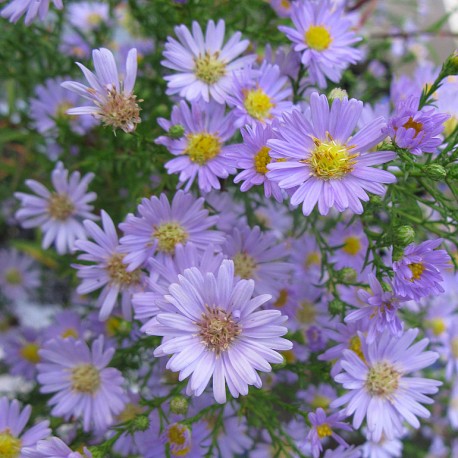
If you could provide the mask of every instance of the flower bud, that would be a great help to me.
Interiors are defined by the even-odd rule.
[[[181,124],[177,124],[172,126],[171,126],[168,132],[168,136],[173,139],[179,139],[183,137],[185,131],[184,126],[180,125]]]
[[[405,225],[397,228],[395,234],[395,240],[397,244],[403,247],[407,246],[415,240],[415,233],[414,229],[410,226],[409,225]]]
[[[439,181],[443,180],[446,176],[446,171],[444,167],[439,164],[428,164],[430,165],[425,166],[424,171],[427,177],[435,181]]]
[[[346,90],[339,88],[335,88],[331,90],[328,96],[328,100],[331,102],[337,99],[339,100],[343,100],[344,98],[348,98],[348,94]]]
[[[170,401],[170,409],[172,413],[185,415],[187,413],[189,404],[188,405],[188,400],[183,396],[174,396]]]
[[[443,71],[444,76],[457,75],[458,73],[458,50],[455,50],[453,54],[450,55],[447,59],[444,64]]]
[[[139,415],[134,419],[132,423],[133,429],[137,431],[145,431],[149,428],[150,422],[148,416],[144,415]]]
[[[331,316],[335,316],[342,313],[345,309],[346,308],[345,303],[340,300],[335,298],[328,303],[328,309]]]
[[[338,271],[338,278],[341,282],[346,283],[355,283],[357,280],[357,273],[354,269],[349,267],[346,267]]]

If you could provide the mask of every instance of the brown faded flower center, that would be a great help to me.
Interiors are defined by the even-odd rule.
[[[135,418],[139,415],[143,413],[144,409],[140,406],[137,404],[132,403],[128,403],[124,408],[124,410],[118,415],[117,420],[120,423],[122,423],[133,420]]]
[[[408,265],[409,268],[412,273],[412,277],[410,280],[411,282],[419,280],[425,270],[425,267],[423,263],[413,263]]]
[[[13,436],[8,428],[5,430],[0,432],[0,458],[18,458],[21,453],[21,440]]]
[[[196,133],[187,135],[188,144],[184,153],[188,155],[191,161],[200,165],[203,165],[220,154],[221,150],[221,143],[219,138],[215,135],[207,133]]]
[[[380,362],[375,364],[370,369],[367,375],[365,386],[368,392],[373,396],[388,397],[398,390],[399,386],[399,382],[401,375],[392,365],[387,362]]]
[[[165,253],[169,254],[173,254],[175,250],[177,244],[185,244],[188,238],[188,234],[184,228],[178,223],[174,222],[169,222],[158,225],[155,229],[153,235],[158,241],[158,250]]]
[[[76,391],[81,393],[90,394],[94,394],[99,389],[101,382],[99,370],[95,366],[91,364],[82,364],[74,367],[71,372],[71,378],[72,388]]]
[[[362,350],[362,346],[360,337],[357,334],[350,339],[348,348],[358,355],[357,356],[362,360],[365,361],[365,358]]]
[[[311,25],[305,34],[305,41],[308,46],[313,49],[317,51],[323,51],[329,48],[329,47],[332,42],[332,38],[330,33],[326,27],[322,25]]]
[[[280,308],[284,307],[286,304],[288,300],[288,290],[285,288],[284,288],[280,290],[279,295],[277,299],[274,304],[275,307]]]
[[[236,254],[233,258],[234,266],[234,270],[236,275],[243,279],[252,279],[255,271],[257,267],[257,264],[253,257],[246,253],[242,252]]]
[[[219,52],[211,54],[207,53],[195,59],[195,65],[194,72],[197,78],[207,84],[210,85],[214,84],[220,80],[226,73],[226,65],[223,61],[219,59]]]
[[[116,253],[111,256],[106,265],[106,269],[111,279],[111,282],[119,285],[126,286],[130,286],[139,283],[140,279],[140,272],[139,268],[129,273],[126,269],[127,265],[122,262],[126,254]]]
[[[423,129],[423,124],[419,122],[415,121],[414,121],[412,117],[409,117],[408,121],[402,126],[406,129],[413,128],[415,131],[414,139]]]
[[[61,221],[65,221],[74,213],[75,209],[73,202],[67,194],[59,194],[55,193],[49,198],[48,209],[49,214],[52,218]]]
[[[310,324],[314,322],[317,314],[315,305],[308,301],[303,301],[299,303],[299,306],[296,313],[297,320],[301,323],[304,324]]]
[[[166,440],[170,447],[170,452],[172,456],[177,456],[182,457],[187,455],[190,451],[192,446],[191,437],[191,431],[187,426],[176,423],[171,425],[167,428],[166,435]]]
[[[231,344],[240,333],[241,329],[239,325],[234,320],[231,313],[229,313],[217,307],[213,308],[206,306],[206,310],[202,315],[201,321],[198,324],[200,328],[199,334],[204,344],[209,350],[213,351],[218,355],[222,352],[227,350]]]

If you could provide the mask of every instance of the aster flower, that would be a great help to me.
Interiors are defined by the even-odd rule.
[[[202,102],[192,102],[190,108],[186,102],[181,101],[179,105],[174,107],[172,112],[171,121],[161,118],[157,121],[168,133],[175,124],[184,127],[183,137],[176,139],[169,136],[162,136],[156,139],[156,143],[164,145],[173,155],[177,157],[167,162],[165,166],[169,174],[179,173],[179,184],[186,183],[185,189],[187,192],[197,177],[199,189],[203,192],[208,192],[214,189],[221,189],[219,178],[226,178],[236,171],[233,162],[227,155],[228,148],[223,144],[235,134],[232,113],[225,115],[225,106],[212,101],[208,103]]]
[[[169,256],[174,253],[177,245],[191,242],[198,248],[202,250],[209,244],[220,245],[223,241],[223,236],[219,231],[211,230],[218,219],[217,215],[209,216],[208,211],[203,208],[204,198],[195,199],[192,195],[179,190],[170,204],[165,194],[161,194],[159,198],[153,195],[150,199],[144,198],[138,208],[138,212],[140,216],[128,215],[125,222],[118,225],[125,235],[120,240],[121,245],[120,252],[128,253],[124,259],[125,263],[129,264],[127,271],[131,272],[140,266],[150,257],[157,253],[163,256]]]
[[[51,431],[49,428],[49,421],[42,421],[24,432],[24,428],[29,420],[32,410],[31,406],[28,405],[22,409],[20,403],[16,400],[9,401],[6,397],[1,397],[0,402],[0,456],[7,458],[24,458],[26,449],[34,450],[37,442],[49,435]]]
[[[90,87],[74,81],[67,81],[62,83],[62,87],[71,91],[92,102],[92,106],[83,106],[67,110],[68,115],[85,115],[89,114],[100,120],[105,126],[111,126],[114,130],[119,128],[128,133],[134,131],[137,124],[141,123],[139,101],[133,93],[137,72],[137,52],[135,48],[130,50],[127,57],[124,76],[119,75],[113,54],[108,49],[102,48],[98,50],[93,50],[92,54],[95,70],[95,74],[81,64],[77,63],[89,83]]]
[[[88,173],[81,179],[80,173],[76,171],[69,176],[68,170],[59,162],[51,174],[51,178],[55,191],[51,192],[40,183],[34,180],[26,180],[26,184],[36,195],[18,192],[14,194],[21,202],[21,208],[16,212],[16,217],[24,228],[40,227],[44,233],[42,246],[45,250],[54,243],[59,254],[64,254],[72,249],[75,239],[85,239],[86,235],[81,221],[85,218],[96,219],[95,215],[91,213],[93,206],[88,203],[97,198],[94,192],[87,193],[88,186],[94,177],[94,173]]]
[[[76,29],[82,32],[90,32],[98,29],[109,21],[109,4],[98,2],[88,2],[84,1],[77,3],[72,3],[69,5],[67,15],[69,23]]]
[[[291,14],[292,0],[268,0],[271,6],[280,17],[289,17]]]
[[[324,410],[328,410],[330,404],[333,400],[337,398],[337,393],[335,389],[330,384],[321,383],[317,386],[313,385],[309,385],[306,390],[300,391],[297,392],[297,398],[305,401],[312,409],[316,409],[320,408]]]
[[[312,81],[322,87],[326,87],[326,77],[334,82],[338,82],[344,69],[362,59],[361,51],[351,47],[361,39],[351,30],[352,22],[344,16],[343,5],[337,6],[329,0],[324,0],[319,2],[309,1],[301,1],[293,2],[291,9],[291,18],[295,28],[280,25],[279,29],[294,43],[294,50],[301,53],[301,62],[307,68]]]
[[[402,456],[403,446],[402,442],[399,438],[395,438],[390,440],[383,438],[377,442],[371,440],[370,434],[369,434],[366,442],[362,446],[363,458],[401,458]]]
[[[160,64],[179,73],[164,77],[168,82],[167,95],[178,94],[188,100],[204,99],[207,103],[212,99],[221,104],[226,104],[226,99],[232,88],[232,77],[234,72],[255,61],[256,56],[252,55],[236,58],[248,48],[249,40],[240,40],[241,36],[240,32],[235,33],[224,46],[225,22],[220,19],[215,26],[214,21],[210,20],[207,25],[205,37],[199,24],[194,21],[192,25],[192,34],[186,26],[182,25],[175,27],[175,31],[178,41],[173,38],[169,37],[165,45],[164,59]]]
[[[269,299],[270,295],[263,295],[252,298],[255,283],[251,280],[236,280],[233,261],[224,260],[216,275],[209,273],[203,274],[196,268],[187,269],[176,284],[171,285],[169,289],[170,295],[166,296],[171,305],[169,313],[158,313],[155,323],[150,322],[144,330],[151,335],[161,335],[167,337],[154,352],[155,356],[173,355],[166,367],[175,372],[180,371],[180,381],[191,375],[186,393],[200,396],[213,376],[213,393],[217,403],[224,403],[226,399],[226,382],[233,397],[247,394],[249,384],[260,388],[262,383],[256,369],[268,373],[271,369],[270,363],[283,361],[282,355],[273,350],[287,350],[293,347],[290,342],[280,337],[287,332],[287,328],[280,325],[287,319],[279,311],[273,310],[255,311]]]
[[[293,80],[297,80],[298,78],[300,67],[300,55],[294,51],[293,46],[279,47],[274,51],[269,43],[265,45],[264,56],[264,61],[276,65],[280,68],[280,73],[293,79]]]
[[[353,428],[358,429],[366,417],[369,432],[376,443],[383,437],[393,439],[402,432],[402,421],[406,421],[414,428],[420,428],[419,418],[428,418],[431,414],[422,404],[430,404],[434,401],[425,395],[437,393],[441,382],[424,378],[407,376],[412,372],[416,372],[433,364],[439,356],[436,352],[424,351],[430,341],[426,338],[412,345],[418,334],[418,329],[408,329],[399,339],[386,330],[376,341],[369,345],[360,333],[363,360],[351,350],[343,350],[342,371],[335,378],[348,392],[330,404],[333,408],[348,404],[343,413],[348,416],[353,414]]]
[[[25,298],[27,294],[40,286],[40,272],[32,258],[24,254],[19,253],[16,249],[11,249],[7,250],[0,250],[0,294],[12,301]]]
[[[270,180],[267,176],[268,171],[267,166],[272,160],[269,153],[270,149],[266,144],[269,139],[274,138],[274,134],[271,126],[267,124],[263,125],[258,122],[248,125],[241,131],[243,143],[229,146],[231,154],[234,158],[237,168],[242,170],[234,179],[234,184],[243,181],[240,187],[241,192],[245,192],[257,185],[263,185],[264,189],[264,195],[268,198],[272,196],[280,203],[283,199],[283,194],[277,183]]]
[[[435,153],[443,140],[441,134],[444,129],[444,123],[450,116],[445,113],[440,113],[433,107],[424,107],[419,112],[418,107],[419,98],[411,97],[405,101],[399,103],[395,113],[384,130],[385,134],[390,136],[392,140],[398,147],[408,149],[413,155],[420,155],[423,153]]]
[[[444,270],[451,267],[451,258],[445,250],[434,250],[442,244],[442,239],[427,240],[418,245],[411,244],[405,248],[403,256],[401,259],[393,263],[393,268],[395,275],[393,281],[394,292],[399,295],[412,299],[417,300],[424,296],[443,293],[444,290],[441,284],[444,280],[443,275]]]
[[[273,118],[280,116],[284,110],[285,111],[293,106],[291,100],[286,100],[292,97],[292,90],[288,78],[280,73],[280,68],[276,65],[272,65],[264,62],[259,70],[248,67],[234,75],[234,80],[233,89],[227,99],[228,104],[234,107],[235,126],[239,128],[246,124],[250,124],[257,121],[264,123],[271,122]]]
[[[81,260],[96,263],[91,265],[73,265],[78,271],[77,275],[82,281],[76,292],[83,295],[94,291],[103,288],[96,305],[100,308],[99,320],[106,320],[113,310],[119,296],[121,293],[121,306],[125,319],[131,319],[131,300],[134,293],[141,290],[144,276],[140,270],[127,271],[127,267],[124,263],[125,253],[121,253],[115,226],[109,215],[103,209],[101,213],[103,229],[90,220],[83,221],[87,234],[95,241],[79,240],[75,241],[75,249],[85,252],[77,258]]]
[[[340,412],[332,414],[328,416],[322,408],[319,408],[314,412],[309,413],[308,418],[311,424],[311,428],[306,439],[311,442],[313,458],[318,458],[323,448],[322,441],[328,437],[334,438],[338,443],[344,447],[349,445],[343,440],[343,438],[334,432],[334,429],[340,429],[348,431],[353,430],[349,425],[341,421],[344,417]]]
[[[317,203],[320,214],[326,215],[333,206],[341,212],[348,208],[353,212],[358,214],[364,212],[361,202],[369,199],[365,190],[382,196],[386,190],[383,184],[396,182],[396,178],[389,172],[372,168],[371,166],[385,163],[395,158],[395,153],[390,151],[376,152],[368,152],[371,148],[379,143],[384,137],[382,130],[385,124],[383,118],[378,118],[351,137],[363,107],[362,102],[352,99],[334,100],[330,108],[326,96],[313,93],[310,99],[311,123],[306,116],[297,110],[283,114],[283,120],[277,130],[279,138],[268,141],[271,157],[284,160],[269,163],[266,167],[270,170],[267,177],[279,183],[280,188],[295,190],[290,200],[293,205],[302,204],[303,215],[309,215]]]
[[[279,242],[273,234],[269,232],[262,232],[258,226],[251,228],[248,226],[242,226],[241,229],[235,228],[227,238],[223,248],[223,252],[234,261],[235,274],[238,278],[255,280],[255,290],[256,294],[269,294],[276,299],[279,290],[287,284],[292,266],[284,260],[287,253],[287,248],[285,242]]]
[[[400,337],[403,331],[403,323],[400,319],[397,313],[401,303],[408,299],[396,295],[392,291],[392,286],[388,279],[386,280],[391,289],[391,291],[385,291],[373,273],[368,275],[368,279],[371,291],[360,289],[358,292],[360,299],[365,303],[363,307],[349,313],[345,318],[346,323],[357,321],[366,321],[369,325],[366,339],[368,344],[372,344],[378,335],[382,333],[387,329],[394,336]]]
[[[25,14],[25,18],[24,21],[26,25],[30,25],[38,16],[41,21],[44,20],[48,12],[51,0],[13,0],[0,11],[1,17],[9,19],[10,22],[15,23]],[[52,2],[57,9],[63,9],[63,4],[62,0],[52,0]]]
[[[64,339],[55,339],[46,343],[40,353],[43,362],[38,365],[38,381],[41,386],[40,391],[47,394],[55,393],[48,403],[54,407],[51,412],[53,416],[68,418],[74,416],[82,419],[84,431],[96,430],[101,431],[113,423],[114,417],[122,411],[125,403],[123,387],[124,379],[118,370],[107,366],[112,358],[115,350],[114,348],[104,349],[104,338],[101,336],[93,342],[91,348],[83,341],[72,338]]]
[[[72,118],[66,114],[67,110],[81,102],[80,96],[74,93],[70,93],[60,86],[65,78],[60,77],[52,79],[47,79],[43,85],[38,85],[35,89],[35,98],[30,99],[30,115],[34,128],[42,134],[47,134],[56,135],[57,123],[66,120],[70,121],[69,125],[72,131],[80,135],[82,135],[92,128],[94,124],[94,120],[89,116],[82,116],[79,118]]]
[[[58,437],[52,437],[47,440],[40,440],[37,444],[36,448],[31,449],[29,448],[24,450],[24,458],[92,458],[92,455],[86,447],[82,453],[73,451]]]

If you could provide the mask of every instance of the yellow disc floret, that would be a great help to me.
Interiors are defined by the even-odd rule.
[[[71,371],[71,381],[73,390],[81,393],[90,394],[94,394],[99,389],[101,382],[99,370],[95,366],[91,364],[81,364],[74,367]]]
[[[188,234],[185,230],[179,223],[173,222],[168,222],[158,225],[155,229],[153,235],[158,241],[158,250],[170,254],[172,254],[175,250],[177,244],[185,244],[188,238]]]
[[[244,92],[244,105],[247,112],[251,117],[256,119],[262,121],[271,117],[271,111],[274,105],[270,98],[260,87],[256,89],[246,90]]]
[[[255,168],[257,172],[264,175],[268,172],[267,165],[271,162],[271,158],[269,154],[270,148],[266,146],[264,146],[259,150],[255,156],[254,160]]]
[[[30,342],[28,343],[27,343],[20,349],[20,353],[23,358],[27,361],[33,364],[35,364],[39,363],[41,359],[39,353],[38,353],[40,348],[37,343]]]
[[[305,34],[305,41],[308,46],[312,49],[319,51],[323,51],[329,48],[329,47],[332,42],[332,38],[330,33],[326,27],[322,25],[311,25]]]
[[[354,256],[358,254],[360,252],[361,248],[361,242],[359,237],[355,236],[350,236],[345,239],[344,244],[342,248],[343,251],[348,254]]]
[[[219,53],[217,52],[212,54],[207,53],[202,56],[199,56],[195,61],[194,73],[198,79],[209,85],[215,84],[217,82],[224,76],[226,75],[226,63],[219,59]]]
[[[423,263],[413,263],[409,265],[408,266],[412,273],[412,277],[410,280],[411,282],[419,280],[425,270],[425,267]]]
[[[20,439],[16,438],[11,434],[9,429],[0,432],[0,458],[18,458],[21,454],[21,443]]]
[[[322,439],[324,438],[332,435],[332,430],[329,424],[324,423],[324,424],[317,426],[316,428],[319,438]]]
[[[188,144],[184,154],[187,154],[192,162],[203,165],[217,156],[221,151],[221,143],[219,138],[215,135],[207,133],[195,133],[187,135]]]

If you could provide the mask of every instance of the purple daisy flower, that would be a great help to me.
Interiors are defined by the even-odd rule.
[[[25,13],[25,17],[24,21],[26,25],[30,25],[38,16],[42,22],[44,20],[48,12],[51,0],[13,0],[0,11],[1,17],[6,18],[11,22],[16,23]],[[52,2],[57,9],[63,9],[63,4],[62,0],[52,0]]]
[[[439,294],[445,292],[441,284],[444,280],[442,275],[444,271],[452,266],[450,257],[445,250],[434,250],[442,244],[442,239],[427,240],[418,245],[411,244],[405,248],[403,256],[400,260],[393,263],[394,276],[393,283],[394,291],[397,295],[406,297],[414,300],[418,300],[422,297],[433,294]]]
[[[119,75],[116,63],[113,54],[106,48],[93,50],[92,54],[95,70],[95,74],[81,64],[77,63],[89,83],[90,88],[78,82],[68,81],[62,83],[62,87],[71,91],[92,102],[92,106],[83,106],[67,110],[68,115],[91,115],[98,119],[106,126],[111,126],[114,130],[119,128],[128,133],[134,131],[137,124],[141,123],[139,101],[133,93],[137,72],[137,50],[134,48],[129,51],[126,62],[124,75]]]
[[[369,432],[376,443],[383,437],[393,439],[402,432],[402,421],[407,421],[413,428],[419,428],[420,424],[417,417],[429,418],[430,412],[420,404],[430,404],[434,401],[425,395],[435,394],[442,383],[438,381],[419,377],[408,377],[409,373],[418,371],[432,365],[440,357],[436,352],[424,351],[430,341],[426,338],[412,345],[418,334],[418,329],[409,329],[399,338],[393,336],[387,330],[370,346],[360,333],[362,347],[363,359],[351,350],[343,350],[342,371],[335,378],[348,392],[330,404],[333,408],[348,404],[343,413],[348,416],[354,414],[353,427],[358,430],[366,417]]]
[[[264,61],[259,71],[248,67],[234,75],[234,82],[233,89],[227,99],[228,104],[234,107],[235,122],[235,126],[239,128],[245,125],[258,121],[264,123],[269,122],[274,118],[279,116],[286,110],[292,107],[293,105],[291,100],[285,100],[292,97],[292,89],[288,77],[280,74],[280,68],[276,65],[272,65]]]
[[[120,240],[121,245],[120,251],[127,254],[123,261],[129,265],[127,270],[130,272],[136,269],[157,252],[162,256],[172,256],[178,244],[184,245],[188,242],[192,242],[198,249],[204,250],[208,244],[219,245],[225,240],[221,232],[209,229],[217,223],[218,215],[209,216],[208,211],[203,208],[204,198],[196,198],[180,190],[174,195],[171,205],[165,194],[161,194],[159,198],[153,195],[150,199],[144,198],[138,208],[138,212],[140,216],[128,215],[125,222],[118,225],[125,235]]]
[[[328,384],[321,383],[317,386],[313,385],[309,385],[306,390],[297,392],[298,399],[303,399],[312,409],[316,409],[320,408],[324,410],[328,410],[330,404],[333,400],[337,398],[337,393],[334,387]]]
[[[399,103],[395,113],[389,121],[387,127],[383,130],[386,135],[390,136],[392,140],[398,147],[408,149],[413,155],[420,155],[423,153],[435,153],[437,149],[442,143],[443,139],[441,135],[444,129],[444,123],[450,116],[446,113],[439,113],[434,107],[425,107],[418,111],[418,103],[419,99],[415,97],[412,97]]]
[[[73,451],[58,437],[52,437],[47,440],[40,440],[37,444],[36,448],[24,450],[24,458],[92,458],[93,454],[85,447],[83,453]]]
[[[52,324],[43,331],[43,341],[45,342],[54,338],[59,337],[65,339],[71,337],[78,339],[83,337],[85,330],[80,315],[74,311],[70,310],[63,310],[54,316]]]
[[[199,99],[203,99],[208,102],[212,99],[221,104],[225,104],[228,95],[232,89],[232,77],[234,72],[254,62],[256,56],[252,55],[236,58],[246,50],[249,44],[248,40],[241,40],[241,32],[235,33],[224,46],[225,22],[220,19],[215,26],[214,20],[210,20],[207,25],[205,37],[199,24],[195,20],[192,24],[192,35],[186,25],[175,26],[175,32],[179,40],[169,37],[165,46],[164,59],[160,64],[180,73],[164,77],[168,82],[167,95],[178,94],[190,101]]]
[[[400,319],[397,312],[402,302],[408,299],[398,296],[392,292],[392,286],[388,279],[386,281],[391,288],[391,291],[385,291],[380,283],[374,274],[370,273],[368,279],[371,291],[360,289],[358,293],[360,300],[365,303],[360,309],[350,312],[345,318],[345,322],[350,323],[356,321],[364,321],[369,323],[367,335],[366,339],[368,344],[372,344],[378,336],[387,329],[393,336],[400,337],[403,331],[403,323]]]
[[[346,431],[350,431],[353,429],[349,425],[341,421],[345,416],[341,413],[334,413],[328,416],[322,408],[319,408],[314,412],[309,413],[308,418],[311,424],[311,428],[307,436],[307,441],[311,442],[313,458],[318,458],[323,448],[322,441],[331,436],[334,439],[341,445],[345,447],[349,445],[344,441],[342,437],[334,432],[334,429],[341,429]]]
[[[33,258],[19,252],[15,249],[0,250],[0,294],[11,301],[15,301],[26,298],[29,292],[33,291],[40,286],[40,273]]]
[[[16,400],[9,401],[6,397],[1,397],[0,402],[0,456],[7,458],[24,458],[26,450],[35,450],[37,442],[46,437],[51,433],[49,426],[49,421],[42,421],[24,432],[24,428],[29,420],[32,410],[30,405],[25,406],[21,411],[21,404]]]
[[[144,275],[139,269],[128,271],[124,259],[126,254],[121,252],[115,225],[108,214],[103,209],[101,213],[103,229],[93,222],[88,220],[83,222],[87,233],[95,241],[79,240],[75,241],[75,249],[85,252],[77,258],[81,260],[96,263],[91,265],[73,265],[78,271],[77,275],[82,281],[77,290],[78,294],[84,295],[99,289],[103,288],[96,304],[100,309],[99,316],[100,320],[106,320],[113,311],[119,295],[121,294],[121,306],[125,319],[131,320],[131,300],[134,293],[143,289]]]
[[[267,177],[278,182],[280,187],[286,189],[295,189],[290,201],[294,205],[302,204],[303,215],[309,215],[317,203],[320,214],[326,215],[333,206],[341,212],[348,208],[355,213],[363,213],[362,201],[368,201],[366,190],[382,196],[385,191],[384,183],[392,183],[396,181],[395,176],[386,171],[372,168],[371,166],[385,163],[393,159],[396,153],[390,151],[376,152],[367,152],[386,136],[381,132],[386,123],[381,117],[373,121],[351,136],[361,114],[363,103],[354,99],[335,99],[330,107],[326,96],[313,93],[310,99],[310,120],[298,110],[283,114],[283,120],[277,130],[279,138],[267,141],[273,158],[287,160],[272,162],[266,166],[270,170]]]
[[[88,2],[85,1],[77,3],[73,3],[69,5],[67,12],[68,21],[73,27],[81,32],[91,32],[99,29],[102,25],[107,24],[110,18],[109,5],[105,3],[97,2]]]
[[[104,350],[104,338],[101,336],[93,342],[91,348],[83,341],[72,338],[64,339],[55,339],[46,343],[40,353],[43,362],[38,365],[38,381],[41,385],[40,392],[45,393],[55,393],[48,403],[53,406],[52,415],[67,418],[74,416],[82,419],[84,431],[90,431],[94,430],[103,431],[113,423],[114,417],[124,409],[125,397],[123,387],[124,379],[118,370],[107,366],[112,358],[115,351],[112,347]]]
[[[290,0],[268,0],[271,6],[280,17],[290,17],[291,13],[292,1]]]
[[[300,55],[294,51],[293,46],[281,47],[278,48],[274,51],[269,43],[265,45],[264,55],[264,59],[266,62],[279,66],[281,74],[290,77],[294,80],[297,80],[298,78],[300,67]]]
[[[234,159],[238,168],[243,170],[234,179],[235,184],[243,181],[240,187],[241,192],[246,192],[254,186],[264,185],[264,195],[269,198],[272,196],[280,203],[283,199],[283,195],[278,183],[271,181],[267,176],[268,171],[267,166],[272,160],[269,153],[270,149],[267,145],[267,141],[275,137],[271,125],[256,122],[251,125],[247,125],[241,132],[243,140],[243,143],[230,146],[231,155]]]
[[[16,217],[24,228],[40,227],[43,232],[42,248],[47,249],[54,243],[59,254],[63,254],[72,250],[75,239],[86,239],[86,234],[81,222],[83,218],[96,219],[95,215],[91,213],[93,206],[88,204],[96,198],[95,192],[87,192],[88,185],[94,177],[94,173],[88,173],[82,179],[79,172],[75,171],[70,176],[68,171],[60,161],[51,174],[51,178],[55,191],[51,193],[45,186],[34,180],[26,180],[25,184],[37,195],[26,194],[19,192],[15,193],[15,197],[21,201],[21,207],[16,213]]]
[[[30,99],[30,115],[35,129],[42,134],[56,134],[57,121],[70,120],[69,125],[72,131],[80,135],[84,134],[94,126],[94,119],[89,116],[82,116],[79,118],[72,118],[66,114],[67,110],[81,102],[80,96],[74,93],[70,93],[60,86],[64,80],[61,76],[59,78],[47,79],[43,85],[38,85],[35,89],[35,98]]]
[[[166,367],[175,372],[180,371],[180,381],[191,375],[186,392],[196,396],[200,396],[213,376],[213,393],[217,403],[224,403],[226,399],[226,382],[233,397],[247,394],[249,384],[261,388],[262,382],[256,370],[268,372],[272,369],[269,363],[280,363],[284,359],[276,350],[287,350],[292,348],[291,342],[280,337],[287,333],[287,328],[282,325],[287,318],[278,311],[272,310],[254,311],[271,298],[267,294],[252,298],[255,283],[251,280],[236,280],[233,261],[224,260],[216,275],[209,273],[203,274],[196,268],[187,269],[179,279],[179,283],[170,286],[167,298],[171,305],[169,313],[159,313],[156,318],[156,323],[150,322],[145,330],[148,334],[164,336],[163,343],[153,352],[157,357],[173,354]]]
[[[283,242],[279,242],[273,233],[269,232],[262,232],[258,226],[251,228],[248,226],[242,226],[241,229],[235,228],[227,238],[223,250],[226,255],[233,260],[234,264],[235,274],[238,278],[247,279],[253,279],[255,282],[255,290],[256,294],[270,294],[275,300],[279,292],[288,282],[292,268],[291,264],[284,261],[287,251],[287,245]]]
[[[293,50],[302,53],[301,62],[307,68],[312,81],[322,87],[326,87],[326,77],[334,82],[338,82],[344,69],[362,59],[362,52],[351,46],[361,40],[351,29],[352,23],[344,14],[343,5],[337,6],[329,0],[323,0],[319,2],[311,1],[299,1],[293,2],[291,10],[291,18],[295,27],[280,26],[279,28],[295,45]]]
[[[208,192],[214,189],[221,189],[219,178],[226,178],[236,171],[233,161],[227,156],[228,148],[223,145],[235,134],[232,113],[225,115],[225,106],[212,101],[208,103],[202,102],[191,102],[191,109],[185,101],[181,101],[179,105],[174,107],[172,113],[170,122],[162,117],[158,119],[158,124],[168,132],[175,124],[184,127],[184,135],[178,139],[174,139],[169,136],[162,136],[156,139],[156,143],[164,145],[173,155],[177,157],[167,162],[165,166],[169,174],[179,173],[179,180],[180,184],[186,183],[185,192],[189,189],[197,177],[199,189],[203,192]]]
[[[63,54],[69,56],[80,59],[90,59],[91,51],[91,47],[84,37],[74,31],[64,29],[61,38],[59,49]]]

